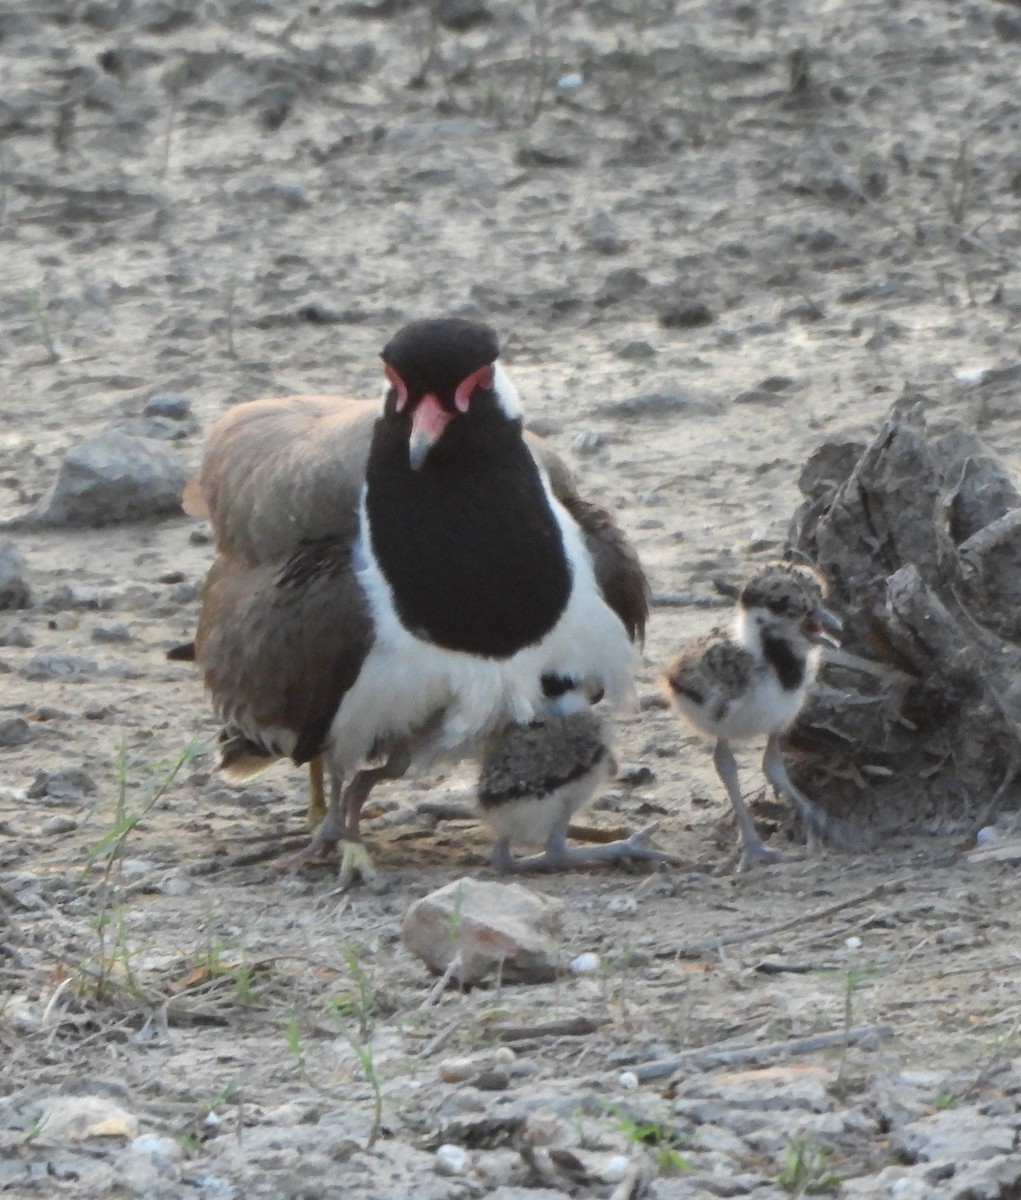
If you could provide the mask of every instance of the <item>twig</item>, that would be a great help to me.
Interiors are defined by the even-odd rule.
[[[464,1016],[460,1014],[438,1031],[434,1037],[426,1044],[420,1052],[420,1057],[425,1058],[430,1057],[444,1047],[451,1037],[464,1023]]]
[[[837,1047],[851,1046],[867,1039],[887,1040],[893,1037],[893,1030],[887,1026],[866,1026],[855,1029],[846,1029],[778,1042],[733,1049],[722,1049],[717,1046],[702,1047],[682,1054],[673,1059],[657,1060],[633,1066],[629,1070],[643,1083],[668,1076],[685,1069],[710,1070],[716,1067],[763,1060],[775,1060]]]
[[[694,958],[709,953],[717,952],[723,945],[732,945],[765,937],[818,920],[888,894],[891,888],[890,884],[882,883],[864,892],[797,916],[776,924],[732,934],[725,934],[707,941],[654,951],[654,957]]]
[[[542,1037],[573,1036],[583,1036],[595,1032],[602,1026],[608,1023],[609,1018],[594,1018],[580,1016],[556,1021],[551,1021],[536,1025],[508,1026],[494,1026],[493,1030],[504,1043]]]
[[[711,609],[731,607],[731,600],[721,596],[705,596],[690,592],[654,592],[651,598],[652,607],[673,608],[689,607]]]
[[[425,1009],[435,1005],[452,978],[460,971],[462,964],[460,953],[456,953],[444,972],[419,1006],[420,1009]]]

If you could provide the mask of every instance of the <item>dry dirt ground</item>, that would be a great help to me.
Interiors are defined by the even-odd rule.
[[[992,0],[926,6],[888,0],[756,5],[733,0],[451,3],[223,0],[5,0],[0,16],[0,516],[18,522],[48,489],[66,448],[167,393],[187,396],[195,421],[176,449],[193,465],[204,428],[233,401],[289,391],[378,391],[378,348],[404,318],[443,311],[479,315],[496,325],[529,414],[633,535],[656,590],[690,602],[654,610],[639,691],[654,696],[656,667],[681,640],[716,621],[711,581],[780,551],[802,462],[827,437],[870,438],[905,384],[931,397],[931,420],[977,428],[997,455],[1020,467],[1018,401],[986,402],[979,373],[1021,359],[1021,12]],[[1014,866],[968,863],[963,840],[916,839],[737,876],[728,867],[734,838],[706,749],[652,703],[619,725],[618,758],[652,772],[595,804],[593,822],[632,828],[655,817],[681,865],[652,875],[592,871],[527,883],[565,901],[564,960],[592,950],[602,961],[595,975],[429,996],[433,981],[397,940],[410,901],[463,874],[485,872],[486,836],[465,811],[469,766],[382,789],[366,832],[389,889],[340,894],[329,871],[279,878],[270,865],[230,866],[233,857],[301,831],[305,779],[281,765],[243,787],[223,784],[202,752],[166,781],[183,751],[215,734],[198,679],[163,654],[190,633],[210,548],[183,517],[95,530],[11,530],[28,563],[34,607],[0,614],[0,717],[27,717],[32,739],[0,750],[3,1109],[0,1186],[19,1196],[696,1196],[844,1188],[847,1194],[1018,1196],[1011,1188],[953,1192],[948,1173],[895,1188],[897,1112],[962,1114],[1017,1123],[1020,935]],[[773,1113],[769,1138],[676,1099],[716,1078],[689,1070],[628,1089],[627,1066],[734,1038],[739,1047],[867,1026],[886,1027],[856,1046],[758,1061],[784,1083],[770,1104],[761,1073],[731,1082]],[[67,1093],[107,1098],[106,1137],[74,1138],[44,1105]],[[494,1027],[587,1017],[587,1036],[535,1035],[498,1052]],[[801,1079],[820,1079],[825,1121],[805,1132],[789,1111]],[[74,679],[37,679],[30,660],[57,652],[91,661]],[[477,1051],[496,1075],[442,1083],[437,1064]],[[28,799],[38,774],[81,769],[77,787]],[[557,1111],[559,1160],[521,1113]],[[435,1172],[438,1143],[466,1146],[471,1160]],[[761,792],[754,747],[741,756],[746,792]],[[382,1091],[382,1129],[369,1152],[374,1080]],[[95,641],[110,622],[126,626],[126,641]],[[616,1151],[631,1164],[621,1181],[603,1161]],[[443,800],[456,819],[437,820],[422,802]],[[698,1128],[727,1130],[707,1149]]]

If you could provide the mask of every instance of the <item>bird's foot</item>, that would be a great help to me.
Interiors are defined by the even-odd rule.
[[[326,817],[327,811],[327,806],[323,797],[312,795],[309,801],[306,817],[306,827],[309,833],[315,833]]]
[[[797,861],[802,857],[799,853],[789,854],[767,848],[761,841],[746,843],[743,847],[737,867],[738,873],[745,873],[759,867],[779,863]]]
[[[658,828],[657,822],[624,839],[600,845],[585,847],[568,846],[562,837],[551,837],[541,854],[523,858],[513,858],[506,843],[502,840],[495,845],[491,857],[491,864],[495,869],[505,872],[551,872],[621,861],[678,862],[676,856],[647,844]]]
[[[379,873],[363,843],[359,841],[350,841],[342,840],[339,844],[341,856],[339,879],[340,887],[347,888],[358,880],[370,886],[378,880]]]

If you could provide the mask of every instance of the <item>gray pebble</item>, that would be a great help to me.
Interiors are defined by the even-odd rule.
[[[690,301],[678,301],[664,306],[658,313],[658,322],[664,329],[684,329],[705,326],[713,323],[716,318],[709,306],[702,302],[692,300]]]
[[[77,655],[62,653],[42,653],[34,656],[26,663],[21,672],[26,679],[34,681],[57,679],[71,680],[84,678],[97,672],[97,664],[93,661]]]
[[[589,429],[576,434],[571,443],[571,450],[581,458],[595,453],[605,445],[605,436],[597,430]]]
[[[168,394],[156,394],[144,405],[143,416],[164,418],[175,421],[185,421],[192,415],[191,401],[182,395]]]
[[[54,815],[45,820],[40,827],[40,832],[47,836],[56,836],[71,832],[78,828],[78,822],[72,818],[64,815]]]
[[[132,641],[131,634],[127,626],[121,622],[105,622],[97,624],[92,630],[91,637],[93,641],[101,643],[123,643]]]
[[[57,799],[80,800],[84,795],[96,793],[97,784],[85,770],[75,767],[65,767],[52,773],[40,772],[27,791],[28,798],[35,799],[46,797]]]
[[[31,635],[25,627],[19,625],[12,628],[4,633],[0,634],[0,646],[7,646],[21,648],[31,648],[34,644],[34,640]]]
[[[13,544],[0,545],[0,610],[11,610],[30,608],[32,601],[31,591],[27,577],[27,567],[24,557]]]
[[[0,720],[0,747],[14,747],[24,745],[32,739],[32,732],[29,723],[21,717],[13,717]]]

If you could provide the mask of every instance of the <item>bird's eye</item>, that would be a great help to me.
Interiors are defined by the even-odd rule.
[[[464,379],[458,386],[454,394],[454,403],[459,412],[466,413],[468,410],[472,394],[477,387],[484,387],[491,388],[493,384],[493,364],[487,364]]]
[[[408,397],[408,390],[406,385],[394,368],[388,364],[384,364],[384,373],[386,378],[396,393],[395,408],[397,412],[401,412],[407,403]]]

